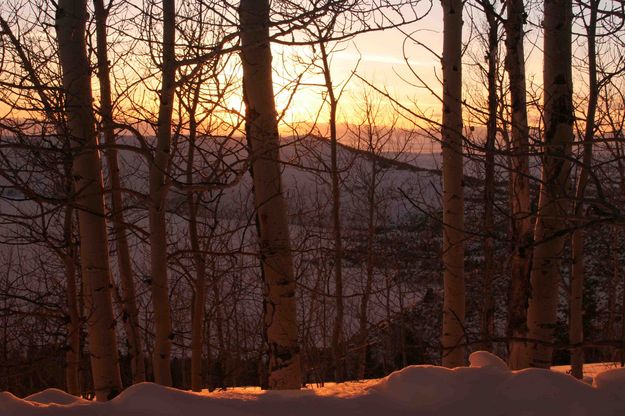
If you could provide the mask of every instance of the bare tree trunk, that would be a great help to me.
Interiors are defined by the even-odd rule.
[[[357,377],[362,380],[365,376],[366,366],[366,356],[368,348],[368,306],[371,295],[374,275],[374,250],[375,228],[375,219],[376,201],[375,194],[377,178],[377,167],[375,158],[372,151],[371,166],[371,174],[368,188],[367,227],[366,266],[366,279],[361,301],[359,316],[358,344]],[[369,126],[369,143],[373,143],[373,135]]]
[[[620,224],[612,224],[611,230],[612,236],[612,240],[610,247],[612,262],[612,273],[608,278],[608,289],[607,312],[608,316],[603,331],[605,339],[611,340],[616,339],[616,335],[614,327],[616,312],[616,288],[618,284],[619,277],[622,273],[620,261],[620,244],[619,235],[622,230]],[[619,188],[621,196],[625,194],[625,165],[623,162],[624,151],[623,153],[622,143],[616,141],[614,148],[619,179]],[[621,346],[621,366],[625,366],[625,274],[622,275],[623,287],[622,295],[623,297],[621,324],[621,340],[623,343]],[[608,119],[614,135],[614,137],[622,137],[622,124],[617,126],[608,111]],[[614,360],[614,356],[616,352],[616,348],[610,347],[605,348],[606,360]],[[605,103],[609,110],[609,100],[606,93]]]
[[[598,5],[599,0],[590,0],[590,20],[586,29],[587,37],[589,80],[589,93],[583,151],[583,159],[576,188],[574,207],[574,216],[576,221],[581,221],[583,214],[583,200],[591,166],[593,149],[592,144],[595,128],[595,117],[598,98],[598,88],[596,58],[596,41],[595,37]],[[583,294],[585,274],[584,261],[584,234],[582,229],[576,229],[572,235],[572,270],[570,286],[569,313],[569,341],[572,346],[571,353],[571,365],[572,375],[579,379],[583,378],[584,351],[580,344],[584,341],[583,326]]]
[[[611,234],[610,255],[612,259],[612,273],[608,276],[607,293],[607,318],[603,328],[603,332],[605,339],[611,340],[615,338],[614,323],[615,319],[616,299],[616,291],[617,283],[621,273],[619,261],[619,257],[620,253],[618,239],[618,233],[617,226],[613,224],[611,227]],[[613,347],[607,347],[605,350],[606,360],[613,360]]]
[[[568,213],[570,164],[567,160],[573,137],[572,130],[573,118],[572,95],[571,49],[572,6],[570,0],[554,0],[545,2],[544,21],[544,112],[545,126],[543,150],[543,169],[535,236],[536,245],[534,249],[531,274],[531,292],[527,318],[530,342],[528,349],[528,366],[546,368],[551,366],[553,334],[557,319],[558,291],[560,279],[559,262],[564,246],[564,219]]]
[[[79,1],[59,0],[56,16],[56,26],[60,62],[63,73],[63,85],[66,95],[66,109],[68,121],[68,130],[74,155],[73,164],[74,189],[76,193],[76,204],[79,209],[80,252],[82,275],[87,283],[91,308],[89,312],[88,321],[89,348],[96,399],[100,401],[111,399],[122,390],[111,292],[107,232],[104,210],[103,188],[92,104],[93,99],[90,80],[90,66],[85,43],[87,14],[86,0]]]
[[[484,260],[481,320],[481,329],[482,349],[492,351],[492,338],[494,330],[494,309],[493,284],[495,260],[494,255],[494,208],[495,186],[495,149],[497,129],[497,66],[498,44],[498,28],[497,17],[492,3],[488,0],[482,1],[488,24],[488,71],[487,75],[488,81],[488,108],[487,135],[485,145],[485,159],[484,163],[485,171],[484,208],[484,237],[483,242]]]
[[[225,385],[224,374],[227,374],[230,370],[230,354],[225,345],[224,324],[224,314],[220,289],[219,284],[219,278],[216,273],[215,268],[215,263],[212,261],[212,276],[211,287],[213,295],[213,299],[215,312],[215,316],[213,320],[215,324],[217,336],[218,348],[217,358],[216,362],[219,367],[219,372],[218,376],[222,378],[218,381],[218,377],[213,377],[214,383],[216,385]]]
[[[621,340],[620,357],[620,361],[621,367],[625,367],[625,273],[622,278],[622,286],[623,288],[622,293],[621,316]]]
[[[171,127],[175,86],[175,0],[163,0],[162,80],[156,138],[157,142],[154,158],[150,166],[149,180],[150,202],[149,214],[150,234],[150,254],[152,303],[154,312],[155,340],[153,356],[153,365],[155,382],[167,386],[172,386],[171,361],[170,357],[173,335],[170,315],[169,298],[167,242],[166,215],[166,202],[167,188],[166,179],[169,165],[171,142]]]
[[[326,91],[327,89],[330,109],[330,116],[329,120],[330,128],[331,162],[332,213],[334,246],[334,266],[335,288],[336,315],[333,328],[332,339],[332,350],[335,369],[335,381],[341,381],[345,375],[345,364],[341,345],[343,334],[344,311],[343,292],[342,262],[343,252],[340,213],[340,180],[338,164],[338,153],[337,120],[336,120],[338,101],[335,95],[330,69],[328,54],[324,42],[320,42],[319,46],[321,54]]]
[[[107,48],[107,30],[106,25],[108,13],[103,0],[94,0],[94,6],[96,23],[97,43],[98,76],[100,88],[101,111],[105,143],[108,147],[105,152],[109,173],[111,189],[111,213],[115,235],[116,249],[118,260],[118,268],[122,289],[122,304],[123,312],[122,317],[127,338],[128,352],[131,360],[133,383],[138,383],[146,380],[145,367],[145,359],[139,324],[134,277],[132,268],[123,209],[123,199],[121,189],[120,171],[117,155],[117,151],[114,147],[116,141],[113,124],[113,113],[110,78],[110,71]]]
[[[9,314],[3,314],[2,337],[0,338],[2,341],[2,358],[3,362],[8,363],[9,361],[9,345],[8,347],[9,339]],[[7,391],[11,386],[11,382],[10,378],[9,367],[3,364],[2,369],[2,377],[0,380],[0,387],[3,391]],[[7,298],[3,296],[3,308],[7,308]]]
[[[402,282],[400,278],[397,281],[398,296],[398,300],[400,313],[400,350],[402,359],[402,363],[401,368],[407,367],[408,363],[407,351],[406,338],[406,321],[404,305],[404,297],[402,287]]]
[[[189,235],[196,274],[194,285],[194,291],[192,317],[192,323],[191,346],[192,351],[191,366],[191,382],[192,390],[198,392],[202,390],[202,353],[204,341],[204,325],[206,290],[206,267],[205,256],[202,251],[199,239],[197,213],[199,206],[199,196],[194,195],[193,191],[189,191],[187,198],[187,203],[189,210],[189,218],[188,222],[189,230]],[[187,184],[193,183],[193,176],[194,152],[196,144],[197,123],[195,117],[195,112],[199,91],[197,87],[194,99],[195,98],[190,117],[189,145],[187,163]]]
[[[79,371],[80,373],[80,315],[78,307],[78,294],[76,282],[75,251],[73,236],[73,209],[67,206],[65,214],[64,235],[65,242],[67,246],[65,255],[63,257],[65,275],[67,280],[66,285],[67,307],[68,320],[67,325],[68,336],[66,358],[66,384],[68,393],[79,397],[81,393]]]
[[[465,296],[464,273],[464,213],[462,127],[462,64],[461,60],[462,46],[462,15],[463,5],[461,0],[441,0],[444,16],[443,63],[443,107],[442,146],[443,168],[443,246],[444,292],[442,344],[443,350],[442,362],[445,367],[455,367],[465,365],[465,348],[459,345],[464,341]]]
[[[527,114],[524,43],[524,32],[523,27],[525,20],[524,0],[507,0],[507,19],[505,23],[506,39],[506,68],[510,82],[511,108],[511,172],[510,177],[511,187],[512,231],[514,242],[511,269],[511,278],[508,315],[508,336],[512,338],[509,344],[508,366],[515,370],[525,367],[526,359],[522,357],[525,343],[514,339],[527,338],[527,306],[529,295],[529,274],[533,240],[529,183],[529,132]]]
[[[584,275],[584,251],[583,232],[580,230],[575,230],[572,236],[572,265],[569,300],[569,342],[571,345],[571,374],[578,379],[583,379],[584,351],[580,344],[583,342],[583,297]],[[579,190],[579,181],[578,183],[578,192]]]
[[[254,189],[254,199],[259,233],[261,265],[265,285],[264,292],[264,321],[269,353],[269,371],[268,388],[273,389],[299,389],[301,385],[300,355],[298,342],[295,291],[295,281],[289,231],[287,205],[282,192],[279,152],[279,138],[272,80],[271,54],[269,36],[269,0],[242,0],[239,7],[242,46],[241,57],[243,68],[243,93],[246,106],[246,132],[249,146]]]

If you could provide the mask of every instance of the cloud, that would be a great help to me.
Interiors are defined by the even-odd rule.
[[[352,61],[356,61],[359,59],[364,62],[392,65],[406,65],[406,61],[401,57],[386,55],[366,54],[368,53],[360,54],[349,52],[337,52],[334,56],[335,59]],[[411,66],[424,66],[431,67],[436,65],[436,62],[432,61],[422,61],[409,59],[408,62]]]

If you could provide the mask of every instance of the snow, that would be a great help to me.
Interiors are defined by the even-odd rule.
[[[608,390],[620,390],[625,396],[625,368],[614,368],[598,374],[594,379],[593,385],[598,388]]]
[[[87,402],[84,399],[74,396],[63,391],[58,389],[50,388],[26,397],[25,400],[42,404],[60,404],[64,405],[73,403],[78,402]]]
[[[592,385],[581,382],[565,373],[539,369],[509,371],[500,359],[486,352],[475,352],[470,357],[471,366],[450,369],[434,366],[409,366],[380,380],[368,380],[361,382],[329,383],[322,387],[310,387],[297,391],[263,391],[258,388],[238,388],[215,392],[192,393],[148,383],[141,383],[130,387],[108,403],[97,403],[75,398],[55,389],[49,389],[21,400],[7,392],[0,393],[0,416],[167,416],[174,415],[197,416],[332,416],[347,415],[370,416],[406,416],[410,415],[441,416],[473,415],[488,416],[544,416],[559,415],[582,416],[608,416],[625,414],[625,369],[610,369],[597,375]]]
[[[599,374],[607,371],[613,369],[621,368],[621,364],[617,362],[601,362],[599,363],[592,363],[584,364],[583,369],[584,378],[589,380],[590,384],[592,384],[594,378]],[[569,374],[571,373],[571,365],[561,365],[559,366],[552,366],[550,370],[564,373]]]
[[[508,366],[502,359],[495,355],[484,351],[476,351],[469,356],[470,367],[475,368],[482,368],[486,367],[497,368],[503,371],[508,371]]]

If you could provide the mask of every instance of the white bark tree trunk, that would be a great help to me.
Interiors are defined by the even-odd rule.
[[[495,271],[495,251],[494,236],[495,232],[494,213],[495,187],[495,152],[497,129],[497,109],[498,31],[499,27],[495,10],[491,0],[483,0],[482,3],[488,24],[488,44],[487,48],[488,64],[487,80],[488,84],[488,109],[487,134],[484,151],[485,155],[484,164],[485,173],[484,184],[484,235],[483,242],[484,262],[482,296],[483,301],[481,311],[481,327],[482,349],[492,351],[492,338],[494,334],[494,316],[495,304],[493,292],[493,282]]]
[[[66,358],[66,382],[67,392],[76,396],[80,396],[81,392],[80,385],[80,333],[81,327],[78,303],[78,292],[76,282],[75,246],[73,238],[74,220],[73,222],[74,211],[71,207],[67,207],[65,212],[64,235],[65,244],[67,245],[66,251],[63,256],[63,260],[66,278],[67,314],[68,318],[67,327],[68,334]],[[70,182],[70,172],[67,172]]]
[[[622,318],[621,320],[620,337],[621,335],[620,361],[621,367],[625,367],[625,319]],[[621,296],[622,296],[621,309],[621,317],[625,316],[625,290],[623,290]],[[625,289],[625,275],[623,275],[622,280],[622,284]]]
[[[201,246],[199,236],[197,214],[200,204],[200,195],[196,195],[192,190],[187,193],[187,203],[189,211],[188,228],[195,270],[194,293],[192,311],[192,323],[191,346],[192,351],[191,364],[191,384],[192,390],[198,392],[202,390],[203,369],[202,362],[202,354],[204,342],[204,325],[206,290],[206,259]],[[187,155],[187,184],[193,184],[193,168],[194,164],[197,130],[196,112],[199,93],[199,84],[194,92],[193,103],[190,108],[189,147]]]
[[[611,230],[611,235],[610,256],[612,260],[612,273],[609,274],[607,284],[607,303],[606,307],[607,311],[607,318],[602,328],[605,339],[612,340],[616,336],[615,329],[616,301],[616,289],[620,276],[623,274],[620,265],[619,234],[620,231],[618,225],[612,225]],[[614,348],[610,346],[605,349],[606,360],[612,360],[613,356]]]
[[[126,334],[128,353],[131,359],[133,383],[138,383],[146,380],[145,365],[145,358],[139,324],[134,278],[123,210],[123,198],[121,190],[121,182],[117,151],[114,147],[108,147],[105,152],[108,168],[111,189],[110,193],[111,213],[115,238],[116,251],[118,260],[118,269],[122,290],[122,318]],[[108,12],[105,8],[103,0],[94,0],[94,7],[96,23],[98,75],[100,87],[100,108],[104,133],[105,145],[114,146],[116,141],[113,123],[113,111],[111,91],[110,71],[107,48],[107,30],[106,25]]]
[[[465,347],[460,345],[465,341],[464,327],[465,309],[464,260],[464,203],[463,184],[462,81],[462,65],[461,61],[462,45],[462,15],[463,5],[461,0],[441,0],[444,23],[443,56],[442,60],[443,74],[443,116],[442,121],[443,193],[443,245],[444,293],[442,344],[443,348],[442,364],[447,367],[457,367],[465,364]]]
[[[149,210],[150,242],[151,289],[154,318],[155,338],[153,356],[153,365],[155,382],[167,386],[172,386],[171,361],[171,350],[173,336],[169,303],[168,264],[166,214],[167,176],[169,168],[171,145],[171,128],[174,100],[176,67],[175,62],[175,0],[163,0],[162,77],[156,138],[157,142],[153,160],[150,166],[149,179],[150,206]]]
[[[589,5],[590,11],[589,22],[586,28],[587,37],[589,97],[588,99],[586,123],[584,135],[583,158],[577,183],[575,196],[574,215],[576,221],[581,221],[583,214],[583,201],[591,167],[595,126],[595,117],[598,98],[598,87],[596,57],[596,25],[598,14],[599,0],[590,0]],[[572,267],[570,287],[569,312],[569,341],[572,346],[571,353],[571,365],[572,375],[579,379],[583,378],[584,351],[580,344],[584,341],[583,326],[583,294],[585,274],[584,255],[584,233],[582,229],[576,229],[573,233],[571,240],[572,250]]]
[[[376,190],[378,179],[378,167],[375,159],[373,142],[374,138],[373,128],[370,124],[367,128],[368,151],[372,153],[371,160],[371,169],[367,189],[367,229],[366,252],[366,278],[360,305],[358,318],[359,324],[358,328],[357,378],[362,381],[365,377],[366,369],[366,359],[368,348],[368,340],[369,336],[368,327],[368,311],[373,285],[375,269],[374,266],[374,252],[376,217]],[[370,111],[368,107],[366,111]]]
[[[547,368],[551,366],[553,334],[557,319],[558,292],[560,279],[559,260],[563,254],[564,244],[565,219],[568,212],[570,197],[570,164],[567,160],[573,139],[572,128],[574,119],[572,101],[571,48],[572,8],[571,0],[552,0],[545,2],[544,21],[544,113],[545,127],[543,149],[543,169],[535,235],[536,245],[534,249],[530,281],[531,289],[527,318],[530,342],[528,346],[528,364],[532,367]]]
[[[301,385],[301,375],[295,295],[295,282],[289,232],[286,201],[282,189],[279,154],[279,138],[272,80],[271,54],[269,36],[269,0],[242,0],[239,9],[242,48],[241,57],[243,68],[243,90],[246,107],[246,130],[249,147],[254,190],[254,201],[257,212],[257,223],[259,234],[261,265],[265,284],[264,321],[269,353],[269,369],[268,388],[273,389],[299,389]]]
[[[524,43],[524,32],[523,28],[525,19],[524,0],[507,0],[507,19],[505,23],[506,39],[506,68],[510,81],[511,115],[511,171],[510,175],[511,189],[512,232],[514,241],[511,270],[510,294],[508,312],[508,336],[513,338],[509,343],[508,364],[511,369],[515,370],[525,367],[527,360],[521,356],[526,351],[524,342],[517,340],[527,337],[527,306],[529,291],[529,272],[533,238],[532,231],[532,218],[530,200],[529,177],[529,131],[527,113]]]
[[[335,369],[335,381],[341,381],[345,375],[345,358],[342,350],[344,313],[342,261],[343,256],[342,233],[340,214],[340,177],[338,163],[338,144],[337,119],[338,99],[335,94],[331,73],[329,58],[325,44],[322,41],[319,45],[321,55],[325,85],[328,95],[328,100],[330,108],[330,115],[329,119],[330,129],[331,161],[332,218],[333,224],[334,252],[334,266],[335,288],[336,315],[333,327],[332,338],[332,350]]]
[[[92,105],[91,74],[86,45],[86,29],[87,13],[86,0],[59,0],[56,13],[56,26],[60,62],[63,74],[63,85],[66,95],[65,102],[68,124],[68,131],[74,156],[73,167],[74,187],[79,220],[81,269],[88,293],[90,309],[88,313],[88,336],[94,387],[97,401],[110,400],[122,390],[111,293],[107,232],[104,209],[103,186]]]

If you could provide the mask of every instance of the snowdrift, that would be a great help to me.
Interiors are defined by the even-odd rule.
[[[625,369],[612,369],[598,375],[591,385],[579,381],[568,375],[547,370],[531,369],[513,372],[497,357],[485,352],[475,352],[470,357],[471,366],[449,369],[433,366],[412,366],[396,372],[383,379],[327,385],[322,388],[313,388],[285,392],[265,391],[255,388],[240,388],[211,393],[193,393],[164,387],[150,383],[136,384],[108,403],[96,403],[77,398],[52,388],[20,400],[8,392],[0,393],[0,416],[279,416],[339,416],[347,415],[370,416],[418,415],[455,416],[459,415],[494,416],[504,415],[537,416],[572,415],[614,416],[625,414]]]

